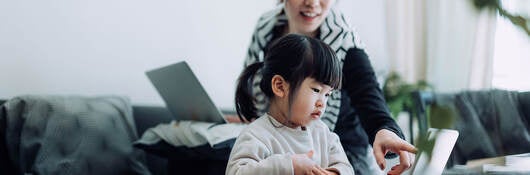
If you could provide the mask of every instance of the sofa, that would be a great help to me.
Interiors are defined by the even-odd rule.
[[[470,90],[451,93],[438,93],[430,91],[417,91],[412,93],[414,108],[411,112],[414,115],[409,119],[418,121],[418,134],[425,134],[428,128],[432,127],[441,128],[448,128],[458,130],[460,134],[446,167],[449,168],[455,165],[465,165],[467,161],[477,159],[509,155],[524,153],[530,153],[530,92],[525,92],[511,91],[499,89],[492,89],[490,90]],[[445,122],[449,122],[449,125],[441,126],[439,125]]]
[[[0,174],[123,174],[152,174],[156,175],[177,174],[192,174],[221,175],[225,173],[226,165],[231,147],[229,143],[227,147],[213,149],[207,144],[190,148],[183,146],[173,146],[163,140],[149,145],[136,143],[135,140],[140,138],[147,130],[161,124],[168,124],[174,119],[169,111],[163,106],[131,105],[127,97],[117,96],[96,96],[92,97],[82,96],[39,96],[27,95],[6,99],[0,99]],[[68,114],[76,114],[69,116],[77,117],[81,116],[111,118],[116,115],[130,112],[129,123],[134,136],[120,145],[110,144],[105,147],[126,150],[140,165],[130,164],[123,166],[117,163],[116,159],[108,158],[94,159],[79,156],[75,161],[90,161],[83,164],[100,165],[91,168],[96,170],[109,169],[122,169],[126,171],[85,171],[81,172],[69,171],[74,168],[64,167],[81,163],[74,163],[52,164],[53,168],[61,170],[56,172],[37,166],[30,167],[29,165],[54,163],[58,161],[50,161],[38,162],[48,150],[56,150],[57,145],[46,147],[47,140],[38,140],[37,144],[33,143],[33,147],[18,143],[14,145],[6,139],[12,137],[7,130],[11,127],[7,126],[14,123],[6,121],[8,110],[14,106],[22,106],[19,111],[10,111],[15,112],[26,111],[23,117],[32,117],[51,116],[56,110],[66,110]],[[106,137],[106,135],[118,135],[115,128],[109,131],[95,127],[94,132],[106,132],[98,137]],[[95,157],[109,157],[109,152],[94,151]],[[80,107],[71,106],[76,103],[81,103],[89,108],[76,110]],[[63,157],[48,154],[48,159],[53,160],[52,158],[57,157],[63,158],[54,160],[67,160]],[[110,142],[115,143],[123,139],[124,135],[120,135]],[[118,108],[122,108],[109,113],[107,108]],[[83,143],[75,146],[79,148],[92,143]],[[71,128],[72,123],[77,122],[71,122],[61,127]],[[62,136],[77,135],[73,132],[62,134]],[[116,123],[116,119],[99,124]],[[101,168],[101,165],[109,166],[112,168]],[[225,113],[233,113],[233,111],[221,111]],[[60,138],[58,140],[76,140]],[[61,121],[61,124],[69,122]],[[14,138],[24,137],[20,135]],[[55,120],[60,119],[55,116]],[[110,155],[114,155],[111,151]],[[203,167],[198,169],[195,167]]]
[[[42,162],[43,159],[58,160],[55,155],[46,152],[53,151],[57,145],[52,145],[48,147],[43,143],[49,143],[52,141],[40,140],[31,140],[16,146],[7,144],[6,142],[10,143],[7,138],[12,135],[6,129],[13,129],[7,125],[14,123],[6,120],[8,106],[3,105],[8,103],[26,107],[19,109],[32,112],[31,108],[36,108],[41,105],[41,101],[46,101],[48,97],[23,96],[10,99],[6,99],[0,100],[1,111],[0,120],[0,174],[76,174],[73,168],[69,168],[64,166],[73,166],[77,163],[68,163],[65,155],[61,160],[66,160],[62,164],[51,162]],[[132,110],[132,124],[136,133],[133,139],[128,140],[128,143],[133,150],[128,152],[134,152],[140,163],[144,164],[137,167],[145,167],[145,170],[135,171],[102,171],[111,173],[84,172],[80,174],[159,174],[161,175],[168,174],[168,159],[154,154],[149,153],[141,149],[133,147],[130,142],[142,135],[146,130],[159,124],[168,122],[172,120],[171,114],[162,106],[154,106],[134,105],[126,104],[123,108]],[[77,96],[73,97],[63,97],[53,96],[52,99],[66,100],[75,102],[76,100],[93,99],[92,103],[101,103],[102,99],[108,100],[109,98],[118,99],[128,99],[124,97],[81,97]],[[84,163],[94,165],[111,164],[114,162],[119,162],[119,160],[113,159],[113,153],[102,153],[98,156],[96,151],[94,154],[101,159],[108,159],[103,162],[94,162]],[[59,152],[67,152],[71,155],[75,152],[78,157],[84,157],[79,154],[85,154],[81,151],[76,152],[71,149],[82,148],[86,148],[82,145],[77,145],[73,147],[66,146],[71,150],[59,150]],[[116,144],[122,138],[114,138],[107,147],[109,148],[117,148]],[[45,116],[56,111],[39,109],[44,112],[38,115]],[[76,133],[63,133],[62,137],[71,135],[78,137],[85,137]],[[49,170],[55,167],[59,167],[62,166],[62,171],[56,172]],[[108,104],[95,104],[102,108],[114,105],[110,103]],[[55,110],[63,107],[44,105]],[[27,129],[31,124],[25,124],[23,129]],[[46,127],[50,128],[51,122],[48,121]],[[73,160],[70,162],[79,162],[85,160]],[[25,131],[27,135],[31,135],[31,132]],[[92,169],[103,169],[96,167],[92,167]],[[26,123],[30,123],[32,121],[22,121]],[[109,131],[109,135],[116,134]],[[54,138],[47,136],[48,140]],[[92,143],[80,143],[87,145]],[[111,167],[110,169],[118,168],[120,167]],[[96,116],[88,114],[90,117]],[[19,137],[29,137],[24,135]],[[67,141],[73,139],[63,139]],[[62,121],[64,124],[69,122]],[[95,140],[93,139],[83,139],[86,140]],[[132,165],[130,163],[124,166]],[[94,160],[100,161],[98,158]],[[64,170],[72,170],[71,172]],[[113,130],[118,130],[114,127]],[[88,155],[83,156],[88,158]],[[45,165],[49,167],[42,167]]]

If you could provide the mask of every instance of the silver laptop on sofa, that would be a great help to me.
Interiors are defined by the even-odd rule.
[[[176,120],[189,120],[218,123],[224,123],[226,122],[221,112],[211,99],[191,69],[185,61],[153,69],[146,72],[147,76],[158,92],[164,101],[168,109],[172,114]]]

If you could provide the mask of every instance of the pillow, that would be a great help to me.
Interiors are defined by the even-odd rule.
[[[135,124],[132,118],[132,111],[128,98],[117,96],[84,97],[78,96],[20,96],[7,101],[2,107],[2,113],[0,117],[0,123],[5,123],[5,140],[9,158],[14,165],[19,174],[143,174],[151,174],[145,166],[143,152],[133,147],[131,143],[137,139]]]

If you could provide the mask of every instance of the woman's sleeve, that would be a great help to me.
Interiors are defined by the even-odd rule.
[[[252,35],[251,43],[249,45],[247,51],[247,55],[245,58],[244,63],[244,67],[246,67],[249,65],[259,61],[259,57],[260,51],[258,48],[260,48],[254,45],[257,45],[255,37],[257,37],[256,34],[257,31],[254,31]]]
[[[251,64],[261,61],[260,58],[264,57],[263,56],[262,50],[263,50],[266,44],[264,40],[259,38],[264,38],[259,36],[262,27],[259,25],[262,25],[266,21],[264,17],[265,14],[260,17],[255,26],[251,36],[251,41],[249,45],[248,45],[246,57],[244,61],[244,67],[246,67]]]
[[[243,67],[245,68],[250,65],[257,62],[263,61],[264,52],[263,51],[264,47],[267,45],[267,41],[263,39],[262,35],[264,31],[263,27],[264,23],[269,25],[273,23],[266,23],[266,17],[268,12],[261,16],[256,25],[251,37],[251,41],[247,49],[247,53],[244,62]],[[252,77],[252,95],[256,101],[254,103],[257,110],[257,115],[261,115],[266,112],[268,105],[268,99],[258,86],[262,78],[261,74],[258,73]]]
[[[325,169],[333,168],[339,171],[341,175],[350,175],[354,174],[354,171],[352,166],[349,161],[337,135],[333,132],[329,132],[328,140],[327,142],[329,145],[329,164],[327,168]]]
[[[271,155],[269,149],[259,139],[248,132],[244,132],[237,139],[237,140],[232,149],[225,174],[230,175],[258,175],[289,174],[293,174],[293,170],[292,161],[290,157],[292,155],[284,154],[277,154]]]
[[[404,139],[401,129],[399,127],[390,115],[389,110],[378,83],[373,69],[367,55],[364,50],[356,47],[348,49],[343,66],[343,86],[342,88],[346,90],[351,101],[351,105],[355,108],[360,118],[361,123],[369,138],[370,144],[373,144],[377,131],[383,129],[387,129],[395,133],[400,137]]]

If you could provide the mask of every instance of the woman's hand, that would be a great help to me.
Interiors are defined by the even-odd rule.
[[[377,132],[373,145],[374,151],[374,155],[379,166],[383,171],[385,168],[385,159],[384,157],[386,153],[390,151],[398,154],[400,158],[400,163],[390,169],[392,170],[387,173],[393,175],[402,173],[413,165],[415,157],[416,149],[415,147],[399,137],[394,133],[386,129],[382,129]]]

